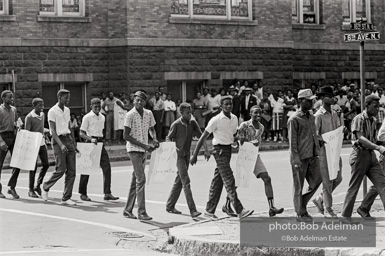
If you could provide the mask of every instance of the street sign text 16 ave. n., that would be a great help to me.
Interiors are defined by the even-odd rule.
[[[365,41],[372,40],[379,40],[380,38],[380,33],[378,32],[357,32],[359,33],[344,34],[344,41],[347,42]]]

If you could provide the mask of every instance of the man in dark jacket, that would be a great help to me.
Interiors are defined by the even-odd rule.
[[[252,89],[248,87],[246,87],[243,91],[245,92],[245,96],[242,98],[241,105],[241,114],[243,117],[244,121],[246,121],[250,120],[250,111],[251,107],[258,104],[258,100],[257,97],[251,94]]]

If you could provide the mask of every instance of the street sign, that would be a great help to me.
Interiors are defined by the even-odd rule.
[[[356,22],[358,23],[351,23],[351,30],[375,30],[375,28],[373,24],[364,23],[360,22]]]
[[[380,33],[378,32],[357,32],[359,33],[344,34],[344,41],[347,42],[366,41],[375,40],[379,40],[380,38]]]

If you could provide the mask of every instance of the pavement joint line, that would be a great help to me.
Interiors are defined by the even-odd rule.
[[[151,200],[146,200],[146,203],[149,203],[162,205],[166,205],[166,202],[163,202]],[[97,197],[104,197],[104,195],[96,194],[91,194],[87,193],[88,196]],[[49,192],[60,193],[62,193],[62,191],[56,190],[49,190]],[[15,187],[18,189],[29,190],[29,188],[25,187]],[[179,206],[188,207],[188,205],[186,204],[178,204],[178,203],[175,205]],[[205,209],[205,207],[196,205],[196,208],[203,209]],[[123,197],[120,197],[120,199],[127,201],[127,198]],[[75,192],[73,192],[73,194],[77,195],[81,195],[79,193]]]
[[[95,226],[102,227],[118,231],[129,233],[134,233],[142,235],[146,237],[150,237],[152,239],[156,240],[156,237],[150,234],[125,228],[107,224],[89,221],[82,220],[71,218],[45,214],[28,211],[23,211],[19,210],[9,209],[0,208],[0,211],[7,212],[16,213],[35,216],[42,217],[50,218],[68,221],[76,222]]]

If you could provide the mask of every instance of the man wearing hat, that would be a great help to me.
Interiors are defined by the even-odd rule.
[[[233,85],[229,87],[230,94],[233,98],[232,97],[233,105],[232,113],[239,119],[240,115],[241,102],[241,98],[238,94],[238,88],[237,88]]]
[[[377,193],[379,194],[382,202],[385,206],[385,175],[376,157],[375,150],[379,152],[383,155],[385,154],[385,147],[377,145],[376,126],[376,116],[378,112],[380,98],[374,95],[370,95],[365,98],[365,103],[366,109],[355,117],[352,122],[351,128],[352,132],[352,139],[353,149],[349,161],[352,169],[348,190],[346,194],[341,215],[345,218],[344,222],[353,222],[351,218],[357,194],[361,185],[364,176],[367,176],[373,184],[363,201],[362,205],[356,211],[364,218],[370,217],[369,209],[362,207],[367,205],[373,196],[375,197]]]
[[[129,192],[127,202],[122,216],[133,219],[137,218],[132,212],[134,207],[136,198],[137,198],[138,210],[138,220],[151,220],[152,218],[147,214],[145,206],[145,184],[146,180],[144,171],[145,169],[146,158],[147,152],[151,152],[160,145],[157,140],[155,128],[154,127],[156,123],[153,115],[151,111],[144,108],[148,96],[142,91],[137,91],[134,95],[134,107],[125,115],[124,132],[124,138],[127,142],[126,148],[134,169],[132,176],[131,186]],[[153,145],[149,145],[148,140],[148,133],[153,139]]]
[[[243,120],[246,121],[250,120],[250,111],[251,107],[258,104],[258,98],[255,96],[251,94],[252,90],[250,87],[245,87],[245,88],[243,91],[245,92],[245,96],[242,98],[241,105],[241,115],[243,116]]]
[[[340,157],[339,164],[339,170],[335,179],[331,180],[329,176],[329,173],[325,147],[322,147],[319,154],[320,168],[323,184],[323,192],[322,192],[312,200],[318,209],[320,213],[329,218],[337,218],[337,216],[334,212],[332,208],[332,193],[342,181],[341,168],[342,170],[342,160]],[[316,95],[322,100],[322,105],[319,109],[314,116],[315,117],[316,131],[317,135],[322,139],[322,135],[328,132],[333,131],[343,125],[336,111],[332,110],[331,107],[334,103],[334,95],[333,88],[329,86],[325,86],[320,88],[320,92]],[[326,211],[324,209],[323,205],[325,203]]]
[[[239,218],[244,218],[252,214],[254,210],[248,210],[244,209],[237,195],[234,176],[230,165],[232,146],[236,132],[237,134],[238,121],[237,117],[231,113],[232,107],[232,98],[229,94],[221,97],[221,105],[222,111],[210,120],[204,132],[201,136],[190,160],[190,162],[193,166],[197,161],[197,157],[200,149],[205,141],[212,132],[213,134],[213,142],[214,150],[213,154],[217,164],[210,189],[209,198],[204,215],[209,218],[213,219],[217,219],[215,212],[220,199],[222,190],[224,184],[228,196]]]
[[[294,188],[294,206],[297,216],[297,221],[311,222],[312,218],[307,211],[307,204],[317,190],[322,181],[319,159],[320,142],[316,132],[315,119],[313,115],[309,112],[313,106],[313,100],[315,97],[310,89],[304,89],[299,91],[298,95],[298,99],[300,103],[300,110],[294,113],[288,120],[289,146],[290,159],[292,167]],[[305,178],[309,186],[309,187],[306,193],[302,194],[303,187]]]
[[[57,92],[58,103],[51,108],[48,112],[48,118],[53,147],[55,156],[56,166],[55,170],[49,180],[43,184],[42,197],[46,202],[48,199],[48,190],[65,174],[65,187],[61,203],[64,205],[68,205],[72,206],[77,205],[75,201],[71,200],[73,187],[76,175],[76,153],[78,151],[75,145],[75,141],[71,134],[69,127],[70,117],[70,111],[68,107],[65,107],[69,104],[70,98],[70,91],[62,89]]]

